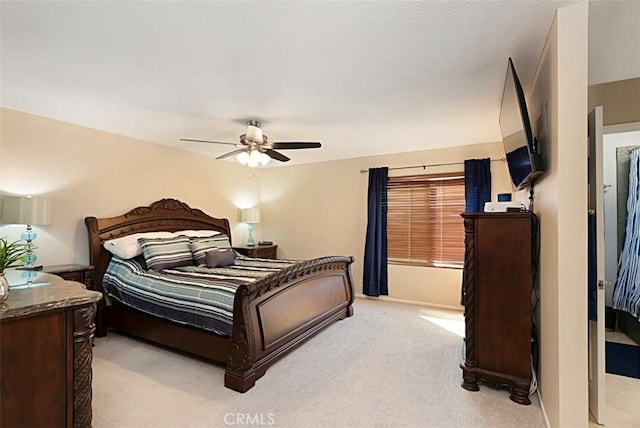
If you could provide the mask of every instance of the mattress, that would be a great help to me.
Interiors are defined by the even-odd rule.
[[[295,265],[298,261],[286,260],[256,259],[238,255],[233,265],[219,268],[210,268],[203,266],[187,266],[157,271],[144,269],[144,260],[139,257],[127,260],[113,256],[103,278],[103,287],[108,296],[140,311],[183,324],[187,324],[211,331],[224,336],[230,336],[232,331],[234,298],[236,290],[243,284],[253,282]]]

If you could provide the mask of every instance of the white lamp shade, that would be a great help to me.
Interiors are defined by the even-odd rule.
[[[251,150],[248,160],[247,165],[250,167],[254,167],[258,166],[259,163],[261,158],[260,153],[258,150]]]
[[[262,166],[266,166],[269,162],[271,158],[270,157],[270,156],[265,153],[261,153],[260,156],[260,161],[259,161]]]
[[[260,209],[258,208],[248,208],[246,209],[242,209],[241,212],[241,222],[251,224],[255,224],[260,223],[261,218],[260,213]]]
[[[2,200],[2,208],[0,218],[0,223],[5,224],[40,225],[51,225],[52,217],[51,200],[43,198],[19,197],[4,197]]]
[[[248,162],[249,158],[249,154],[246,152],[242,152],[238,154],[237,159],[242,165],[246,165]]]
[[[262,144],[263,142],[263,136],[261,128],[258,127],[253,125],[249,125],[246,132],[246,138],[248,141]]]

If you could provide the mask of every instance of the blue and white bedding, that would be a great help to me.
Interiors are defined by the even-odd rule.
[[[129,306],[150,314],[181,323],[195,326],[223,335],[230,336],[232,331],[234,295],[240,285],[252,282],[299,263],[291,260],[256,259],[238,255],[233,265],[215,268],[209,268],[205,266],[184,266],[156,271],[145,269],[144,259],[138,257],[126,260],[113,255],[103,278],[103,287],[108,295]]]

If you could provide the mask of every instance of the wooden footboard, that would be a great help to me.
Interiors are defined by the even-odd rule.
[[[234,322],[225,377],[225,386],[240,392],[244,392],[251,388],[255,383],[277,359],[325,327],[336,321],[352,315],[354,295],[350,269],[353,258],[336,256],[311,260],[282,271],[277,277],[265,279],[239,289],[236,294],[234,312]]]

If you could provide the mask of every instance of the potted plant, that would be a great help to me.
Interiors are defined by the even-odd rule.
[[[20,240],[9,242],[7,238],[0,237],[0,303],[4,302],[8,297],[9,293],[9,285],[4,275],[4,270],[8,268],[16,265],[27,252],[25,245],[25,243]]]

